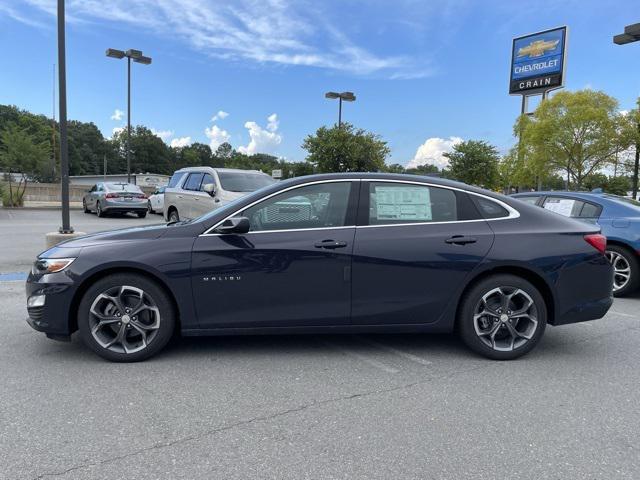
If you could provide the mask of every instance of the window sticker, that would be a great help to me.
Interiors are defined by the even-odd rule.
[[[544,203],[544,208],[564,216],[570,217],[574,206],[576,201],[572,199],[554,198],[550,198]]]
[[[428,188],[418,187],[375,186],[376,202],[376,212],[378,220],[399,220],[422,221],[432,221],[432,215],[430,197],[430,192]]]

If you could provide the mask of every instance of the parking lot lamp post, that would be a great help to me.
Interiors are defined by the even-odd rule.
[[[145,65],[151,64],[152,60],[150,57],[143,56],[142,51],[133,49],[131,49],[124,51],[110,48],[106,50],[106,56],[118,59],[127,58],[127,130],[126,149],[127,171],[127,182],[130,183],[131,179],[130,156],[131,119],[131,61]]]
[[[640,23],[625,26],[624,33],[613,36],[613,42],[618,45],[623,45],[635,42],[640,41]],[[638,181],[640,162],[640,140],[636,140],[636,145],[633,179],[632,184],[632,198],[637,200],[638,188]],[[638,130],[638,134],[640,137],[640,120],[637,126]]]
[[[61,194],[62,218],[62,224],[59,230],[59,234],[72,234],[74,231],[70,224],[69,197],[69,166],[68,159],[67,126],[66,91],[66,69],[65,46],[65,5],[64,0],[58,0],[57,5],[58,52],[59,76],[59,126],[60,130]]]
[[[325,98],[332,99],[339,99],[339,109],[338,124],[338,128],[341,128],[342,104],[343,101],[351,102],[355,101],[356,98],[353,92],[344,92],[340,93],[332,91],[325,93]]]

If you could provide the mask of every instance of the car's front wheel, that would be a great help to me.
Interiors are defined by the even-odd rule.
[[[612,265],[614,270],[613,287],[613,295],[617,297],[622,297],[632,292],[637,289],[640,279],[639,265],[637,257],[630,251],[623,247],[616,245],[608,245],[605,253],[607,258]]]
[[[154,213],[154,212],[151,201],[149,199],[148,203],[147,208],[148,213]]]
[[[83,199],[83,212],[87,214],[90,213],[91,213],[87,205],[86,200],[87,199]]]
[[[171,339],[175,324],[175,312],[169,296],[156,282],[142,275],[124,273],[110,275],[99,280],[89,288],[81,300],[78,311],[78,327],[82,340],[90,349],[107,360],[118,362],[132,362],[144,360],[159,352]]]
[[[485,278],[469,289],[463,296],[457,320],[458,331],[465,344],[476,352],[491,359],[506,360],[518,358],[533,349],[543,335],[546,325],[547,313],[545,301],[540,293],[531,283],[520,277],[506,274],[500,274]]]

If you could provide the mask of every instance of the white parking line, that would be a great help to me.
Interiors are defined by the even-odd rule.
[[[424,366],[428,366],[432,364],[432,362],[425,359],[416,355],[404,351],[369,339],[357,336],[357,338],[361,341],[370,345],[394,354],[399,356],[410,361],[417,363]]]
[[[640,316],[638,315],[629,314],[621,312],[610,310],[609,313],[611,313],[615,315],[632,318],[640,318]]]
[[[356,358],[361,361],[368,364],[373,367],[391,374],[395,374],[399,372],[399,370],[395,368],[373,359],[364,354],[345,348],[335,343],[322,340],[321,343],[322,343],[349,356]]]

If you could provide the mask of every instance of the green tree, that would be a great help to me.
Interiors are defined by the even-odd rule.
[[[9,174],[8,181],[8,197],[5,193],[6,204],[13,206],[22,205],[24,193],[29,179],[37,180],[42,176],[49,166],[49,146],[44,142],[38,142],[34,136],[14,123],[9,123],[0,133],[0,167]],[[15,190],[13,184],[13,173],[21,174]]]
[[[553,171],[564,171],[571,185],[581,189],[585,178],[611,163],[615,157],[615,153],[628,147],[632,140],[629,120],[618,112],[618,104],[616,100],[602,92],[587,90],[574,92],[560,92],[540,104],[531,117],[520,117],[515,128],[521,133],[521,146],[524,151],[523,155],[531,170],[537,173]]]
[[[351,124],[343,123],[341,127],[335,126],[331,128],[323,127],[319,128],[315,134],[306,137],[302,146],[308,153],[306,161],[313,165],[315,171],[323,173],[328,172],[381,171],[385,169],[385,160],[390,151],[386,143],[377,135],[361,129],[355,129]]]
[[[436,165],[428,164],[424,164],[410,169],[406,169],[404,173],[419,175],[430,175],[443,173]]]
[[[468,184],[481,186],[485,188],[495,188],[499,183],[499,174],[498,170],[499,160],[499,155],[496,148],[484,141],[469,140],[455,145],[452,152],[443,155],[449,159],[449,167],[447,175],[454,179],[461,181]]]

